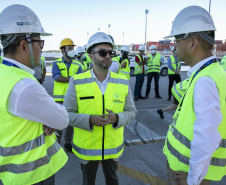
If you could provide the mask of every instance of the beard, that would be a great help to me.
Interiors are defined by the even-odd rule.
[[[99,68],[104,70],[108,70],[110,67],[112,62],[109,58],[109,61],[108,59],[100,60],[94,57],[94,64]]]

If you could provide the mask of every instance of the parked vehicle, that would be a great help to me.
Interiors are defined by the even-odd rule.
[[[160,74],[163,76],[167,76],[168,74],[168,65],[167,60],[164,56],[164,61],[160,67]],[[134,75],[135,67],[135,57],[134,57],[130,59],[130,66],[129,64],[130,68],[130,75],[132,76]],[[147,67],[145,64],[145,70],[147,73]],[[147,56],[144,56],[145,59]]]

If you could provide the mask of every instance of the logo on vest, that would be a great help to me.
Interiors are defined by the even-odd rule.
[[[114,93],[114,98],[116,99],[113,99],[113,103],[116,104],[122,104],[124,102],[118,99],[119,98],[119,94],[117,92],[115,95]]]

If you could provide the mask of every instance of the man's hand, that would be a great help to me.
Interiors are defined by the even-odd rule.
[[[189,185],[187,183],[187,179],[188,173],[177,171],[173,173],[175,174],[174,179],[178,181],[178,185]]]
[[[103,116],[93,115],[92,114],[89,118],[89,123],[93,124],[91,125],[100,126],[107,126],[105,125],[110,124],[110,122],[108,118],[104,118]]]
[[[106,109],[106,111],[110,114],[103,114],[102,117],[107,117],[110,122],[109,123],[109,124],[113,124],[117,122],[118,122],[118,115],[113,112],[112,110]]]
[[[43,129],[45,134],[50,136],[51,135],[55,132],[56,129],[54,129],[48,126],[44,125],[43,124]]]
[[[179,73],[179,71],[177,71],[174,73],[178,75]]]

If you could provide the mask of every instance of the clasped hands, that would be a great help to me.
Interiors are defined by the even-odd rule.
[[[98,115],[90,115],[89,119],[89,123],[96,126],[101,126],[99,127],[105,126],[109,124],[113,124],[117,122],[118,122],[118,115],[113,112],[112,110],[107,109],[105,110],[109,113],[108,114]]]

